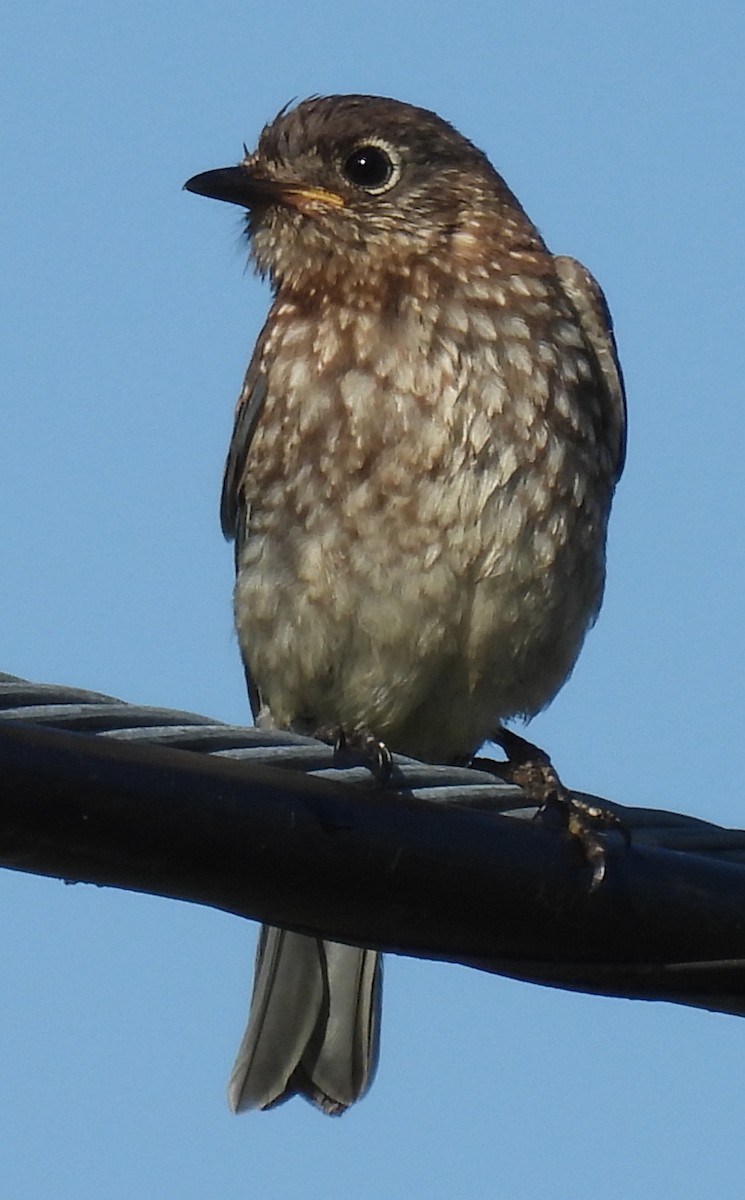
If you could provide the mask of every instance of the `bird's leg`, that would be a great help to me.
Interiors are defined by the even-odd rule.
[[[585,858],[593,870],[591,890],[595,890],[604,879],[606,868],[606,850],[598,834],[598,830],[614,830],[622,835],[627,845],[630,841],[630,834],[619,818],[609,810],[586,802],[569,791],[563,784],[547,753],[532,743],[500,725],[490,738],[506,752],[508,762],[497,765],[497,772],[508,781],[517,784],[539,805],[538,817],[552,811],[559,814],[570,834],[579,841]]]
[[[389,782],[393,766],[392,755],[386,744],[367,729],[358,729],[350,732],[339,726],[334,728],[325,727],[315,732],[314,736],[333,745],[335,764],[341,767],[362,765],[368,768],[378,784],[384,785]]]

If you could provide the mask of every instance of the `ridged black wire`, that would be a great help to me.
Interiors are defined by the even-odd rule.
[[[88,733],[113,740],[163,746],[249,761],[356,784],[366,784],[371,778],[366,767],[340,767],[335,764],[333,748],[315,739],[284,732],[232,725],[190,712],[131,704],[104,694],[61,685],[32,683],[12,675],[0,673],[0,721],[29,723],[50,728]],[[536,814],[535,806],[516,788],[476,769],[424,765],[396,754],[396,790],[403,787],[417,797],[447,804],[489,808],[504,815],[528,820]],[[745,862],[745,831],[729,829],[696,818],[664,810],[621,805],[604,799],[601,804],[619,815],[634,843],[713,857],[727,862]]]

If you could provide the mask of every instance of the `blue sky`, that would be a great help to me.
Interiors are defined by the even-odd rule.
[[[4,26],[0,87],[7,126],[3,157],[3,436],[0,440],[0,670],[242,721],[248,712],[230,618],[231,553],[218,532],[217,501],[234,400],[268,300],[265,288],[245,272],[238,211],[181,192],[188,175],[232,162],[286,100],[316,92],[371,91],[437,109],[490,154],[555,251],[578,255],[602,281],[614,313],[631,408],[629,458],[612,519],[606,604],[569,685],[530,729],[572,785],[628,803],[669,807],[734,826],[744,823],[739,758],[745,709],[742,633],[745,267],[743,146],[745,11],[738,3],[636,3],[489,3],[263,4],[70,3],[11,4]],[[268,1200],[477,1196],[587,1198],[742,1196],[745,1024],[734,1017],[543,990],[452,966],[392,958],[388,963],[381,1066],[371,1095],[340,1121],[329,1121],[297,1101],[272,1113],[230,1117],[223,1090],[247,1007],[254,926],[208,909],[4,872],[0,877],[0,1046],[3,1194],[18,1200],[148,1196]]]

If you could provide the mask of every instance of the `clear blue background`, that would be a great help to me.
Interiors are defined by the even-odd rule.
[[[2,30],[3,184],[2,436],[0,440],[0,670],[242,721],[248,712],[230,617],[231,553],[219,534],[216,507],[234,400],[268,296],[245,271],[239,212],[180,192],[191,173],[233,162],[282,103],[315,92],[376,91],[437,109],[490,154],[556,251],[580,256],[602,280],[614,312],[631,405],[630,456],[612,520],[607,601],[570,684],[531,728],[571,784],[626,802],[670,807],[731,825],[743,824],[743,500],[745,11],[740,0],[707,3],[453,2],[298,3],[16,3]],[[273,1113],[230,1117],[223,1089],[247,1007],[254,929],[241,920],[197,907],[4,872],[0,878],[0,1039],[2,1194],[15,1200],[154,1197],[245,1199],[451,1197],[559,1198],[741,1197],[745,1172],[745,1023],[733,1017],[542,990],[461,968],[402,959],[389,960],[380,1075],[367,1100],[337,1122],[296,1101]]]

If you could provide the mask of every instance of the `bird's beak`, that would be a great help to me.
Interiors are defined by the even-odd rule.
[[[344,199],[336,193],[325,189],[271,179],[258,173],[254,168],[244,164],[208,171],[190,178],[184,185],[186,191],[250,208],[258,205],[283,204],[302,210],[322,206],[339,208],[344,206]]]

